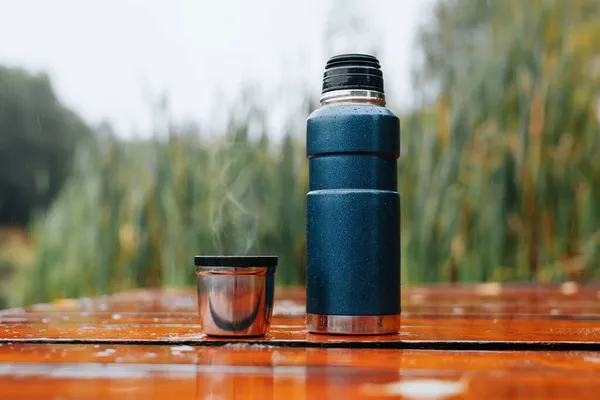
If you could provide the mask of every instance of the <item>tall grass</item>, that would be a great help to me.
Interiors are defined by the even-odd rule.
[[[172,131],[169,139],[124,142],[112,139],[97,140],[80,150],[74,174],[49,212],[37,221],[33,230],[35,245],[35,261],[23,276],[36,277],[26,283],[25,302],[41,301],[53,298],[100,294],[141,286],[175,286],[191,284],[195,278],[192,256],[198,254],[278,254],[280,258],[277,280],[281,284],[299,283],[303,278],[304,216],[304,197],[307,177],[299,174],[304,168],[304,158],[296,140],[287,136],[278,148],[272,148],[265,134],[258,140],[249,140],[247,133],[248,123],[230,127],[227,137],[203,141],[200,132],[180,136]]]
[[[551,0],[474,2],[467,0],[456,0],[439,3],[435,27],[425,34],[424,44],[428,61],[423,70],[442,88],[435,105],[410,118],[403,137],[406,157],[401,175],[404,198],[403,219],[407,253],[406,278],[412,282],[510,280],[534,280],[545,282],[569,279],[593,279],[600,275],[600,206],[600,127],[597,113],[600,95],[600,5],[597,1],[581,0],[568,2]]]

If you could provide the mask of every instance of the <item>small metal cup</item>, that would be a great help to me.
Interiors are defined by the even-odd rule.
[[[274,295],[274,283],[275,271],[278,259],[274,256],[195,256],[195,261],[197,281],[198,305],[201,327],[205,334],[215,336],[263,336],[268,332],[273,309]]]

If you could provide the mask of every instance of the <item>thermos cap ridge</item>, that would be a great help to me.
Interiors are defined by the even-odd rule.
[[[325,93],[337,90],[347,90],[352,89],[369,90],[384,93],[384,83],[381,68],[379,61],[376,57],[365,54],[342,54],[331,57],[326,64],[323,78],[322,93]]]

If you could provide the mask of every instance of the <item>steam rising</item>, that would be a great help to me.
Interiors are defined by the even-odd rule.
[[[229,142],[222,145],[213,153],[210,171],[217,174],[221,183],[210,196],[209,222],[214,246],[217,254],[248,254],[256,240],[259,224],[259,211],[260,203],[256,189],[249,184],[255,181],[254,176],[260,173],[263,165],[247,162],[252,158],[256,159],[257,155],[242,144]]]

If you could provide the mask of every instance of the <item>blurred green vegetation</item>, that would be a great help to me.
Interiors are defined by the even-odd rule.
[[[425,110],[406,121],[402,138],[406,157],[402,164],[403,226],[405,246],[405,278],[410,282],[510,280],[535,280],[541,282],[597,278],[600,272],[599,244],[600,226],[600,129],[598,115],[600,92],[600,2],[589,0],[476,1],[456,0],[439,3],[434,22],[423,31],[421,40],[425,53],[424,68],[417,82],[422,89],[433,84],[438,91],[434,108]]]
[[[402,279],[405,284],[441,282],[520,281],[546,282],[596,279],[600,274],[600,126],[598,116],[600,89],[600,2],[593,0],[454,0],[438,2],[432,20],[422,30],[420,40],[425,60],[414,80],[423,106],[402,118],[402,156],[398,165],[402,207]],[[30,225],[31,254],[23,264],[8,300],[13,304],[112,292],[140,286],[193,284],[193,254],[277,254],[281,257],[277,277],[278,284],[302,284],[304,277],[304,201],[308,183],[303,131],[286,135],[282,142],[273,143],[265,126],[250,117],[231,123],[225,136],[216,137],[210,132],[172,128],[165,135],[148,140],[129,140],[101,136],[80,146],[71,176],[48,211]],[[250,127],[259,127],[259,137],[249,138]]]
[[[299,172],[305,170],[301,144],[287,135],[280,146],[272,149],[265,133],[258,141],[248,139],[248,124],[231,125],[226,138],[202,139],[201,133],[195,132],[185,135],[170,133],[169,139],[127,142],[113,139],[98,140],[93,146],[82,148],[77,158],[75,172],[46,216],[37,221],[34,227],[35,259],[27,276],[37,278],[29,282],[26,302],[111,292],[138,286],[173,286],[191,284],[195,281],[193,254],[221,254],[278,253],[281,267],[276,276],[280,284],[300,283],[304,274],[301,266],[304,249],[304,198],[308,179]]]

